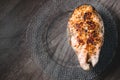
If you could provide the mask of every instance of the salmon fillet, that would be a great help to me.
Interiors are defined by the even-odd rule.
[[[72,47],[76,54],[78,58],[79,63],[81,68],[85,70],[89,70],[97,64],[99,59],[100,51],[104,41],[104,28],[103,21],[101,17],[97,11],[96,12],[95,8],[90,5],[85,4],[83,5],[82,5],[76,8],[73,12],[68,21],[67,30],[68,41],[71,47]]]

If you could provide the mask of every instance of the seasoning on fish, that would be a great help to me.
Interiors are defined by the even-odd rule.
[[[68,40],[70,44],[75,52],[78,58],[79,63],[81,68],[85,70],[89,70],[97,64],[99,60],[100,52],[102,46],[104,41],[104,26],[103,21],[101,17],[97,11],[96,12],[95,8],[90,5],[85,4],[83,5],[82,5],[76,8],[73,12],[71,16],[68,21],[67,30]]]

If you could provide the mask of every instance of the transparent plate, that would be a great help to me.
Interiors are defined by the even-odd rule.
[[[97,77],[104,72],[104,71],[109,65],[115,53],[115,49],[117,45],[117,31],[115,23],[112,16],[108,10],[103,6],[99,3],[94,1],[90,1],[70,0],[49,0],[49,1],[42,5],[42,6],[40,9],[36,14],[30,24],[27,31],[27,37],[31,52],[36,59],[38,63],[43,69],[43,73],[47,74],[47,76],[50,76],[49,80],[93,80],[93,78]],[[104,43],[101,50],[100,54],[100,58],[98,64],[93,68],[89,71],[85,71],[81,69],[78,62],[77,57],[72,49],[69,45],[67,41],[67,38],[66,31],[68,19],[72,12],[75,8],[81,5],[82,4],[91,4],[98,12],[101,16],[103,20],[104,24],[105,32],[104,39]]]

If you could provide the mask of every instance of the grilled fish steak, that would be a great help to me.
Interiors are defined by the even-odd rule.
[[[78,58],[79,63],[81,68],[85,70],[89,70],[97,64],[99,60],[100,52],[102,46],[104,41],[104,26],[103,21],[101,17],[97,11],[96,12],[95,8],[90,5],[86,4],[82,5],[76,8],[73,12],[68,21],[67,30],[68,41],[71,47],[72,47],[76,54]]]

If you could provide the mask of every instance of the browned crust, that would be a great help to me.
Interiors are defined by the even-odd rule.
[[[95,47],[97,46],[99,47],[99,51],[103,43],[104,37],[104,30],[103,21],[102,19],[95,9],[90,5],[82,5],[78,7],[74,10],[74,11],[70,18],[69,17],[68,26],[68,33],[70,45],[73,47],[74,51],[79,53],[80,49],[78,48],[81,46],[86,45],[85,51],[86,49],[87,53],[87,57],[88,56],[86,60],[87,62],[88,58],[89,58],[93,55],[99,55],[96,53],[98,49]],[[77,43],[76,44],[72,44],[71,41],[71,37],[74,36],[77,41]]]

